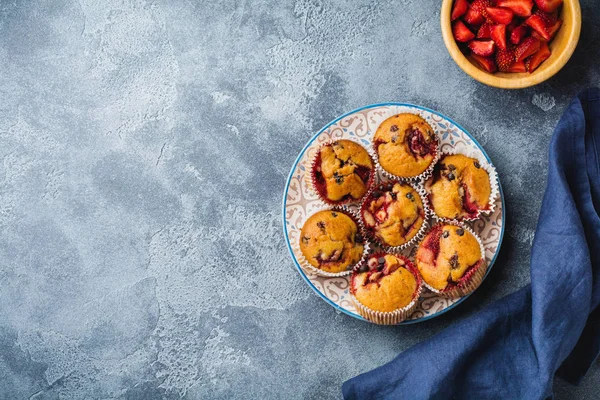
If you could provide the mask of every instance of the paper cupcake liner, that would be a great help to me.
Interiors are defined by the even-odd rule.
[[[402,259],[405,263],[405,268],[409,270],[415,277],[417,281],[417,289],[413,296],[412,301],[405,307],[389,312],[383,312],[374,310],[362,304],[354,295],[351,290],[349,290],[352,303],[355,307],[359,315],[371,322],[382,325],[396,325],[410,317],[415,310],[422,292],[423,282],[418,270],[414,264],[405,256],[397,254],[392,254],[396,257]],[[383,252],[378,252],[373,254],[368,257],[380,257],[389,253]],[[353,268],[352,273],[357,273],[360,266]],[[352,280],[349,284],[352,285]]]
[[[426,121],[432,128],[437,145],[436,148],[436,152],[432,161],[428,168],[420,174],[410,177],[403,177],[395,175],[389,172],[382,167],[379,161],[377,150],[374,146],[374,139],[371,146],[378,171],[389,180],[395,180],[415,182],[419,180],[423,180],[428,179],[432,172],[435,165],[439,159],[441,142],[438,134],[433,127]],[[382,122],[395,115],[404,113],[417,115],[424,119],[426,119],[418,113],[412,112],[398,112],[398,110],[394,108],[390,108],[383,116]]]
[[[422,187],[413,182],[402,181],[396,180],[384,181],[377,185],[374,185],[365,196],[358,211],[360,224],[362,229],[366,234],[369,239],[380,247],[385,251],[392,253],[398,253],[407,248],[414,245],[424,238],[429,226],[429,218],[431,214],[425,197],[426,193]],[[367,200],[371,197],[372,193],[383,185],[390,183],[396,183],[405,184],[413,188],[418,194],[422,201],[424,216],[422,225],[413,238],[401,245],[397,246],[391,246],[384,243],[375,236],[365,225],[363,215],[363,211],[367,204]]]
[[[377,167],[372,150],[366,147],[357,140],[353,138],[338,138],[327,140],[320,144],[310,163],[310,174],[307,175],[307,182],[309,185],[309,189],[313,191],[324,204],[334,206],[342,206],[352,204],[360,204],[365,197],[371,187],[374,185],[377,173]],[[368,182],[366,183],[367,191],[360,199],[356,199],[349,197],[345,200],[336,202],[326,198],[321,194],[317,188],[316,179],[316,169],[317,167],[316,162],[322,148],[341,140],[346,140],[351,141],[358,145],[366,151],[370,159],[373,166]]]
[[[482,282],[488,267],[485,255],[485,249],[483,243],[478,235],[469,227],[465,224],[455,221],[445,221],[442,223],[461,227],[473,235],[479,244],[481,254],[481,258],[478,264],[472,270],[471,277],[467,280],[455,285],[451,290],[439,290],[432,287],[423,280],[423,286],[441,297],[448,298],[455,298],[464,296],[471,293],[476,289],[477,289]],[[435,228],[439,223],[431,227],[431,229]]]
[[[439,158],[440,160],[447,155],[455,155],[460,154],[477,160],[481,167],[487,172],[490,182],[491,190],[487,208],[482,210],[478,210],[477,215],[473,217],[461,217],[453,219],[442,217],[436,214],[430,199],[430,193],[428,189],[427,190],[428,184],[432,177],[431,175],[424,180],[423,179],[422,185],[425,190],[428,207],[436,220],[445,222],[460,221],[474,221],[479,219],[484,215],[491,215],[495,210],[496,206],[495,201],[499,194],[499,188],[497,170],[484,158],[475,149],[461,148],[459,150],[449,151],[442,151]]]
[[[363,245],[364,249],[361,258],[356,264],[349,266],[349,269],[336,273],[328,272],[315,267],[307,260],[300,248],[299,242],[296,242],[294,251],[298,256],[298,262],[304,271],[320,276],[333,278],[334,277],[341,277],[349,275],[352,273],[353,268],[360,266],[365,260],[370,251],[370,244],[360,223],[360,219],[355,213],[344,206],[324,206],[313,211],[307,218],[307,220],[313,215],[322,211],[335,211],[343,213],[351,217],[356,224],[359,232],[363,238]]]

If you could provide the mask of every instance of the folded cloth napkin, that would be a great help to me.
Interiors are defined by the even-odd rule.
[[[487,399],[544,399],[552,397],[552,385],[555,372],[574,384],[580,380],[598,355],[600,346],[600,217],[600,91],[597,87],[579,93],[566,110],[555,130],[550,149],[548,182],[542,205],[531,255],[531,284],[487,306],[479,312],[451,326],[432,338],[414,346],[383,366],[345,382],[342,389],[345,399],[444,399],[448,398]]]

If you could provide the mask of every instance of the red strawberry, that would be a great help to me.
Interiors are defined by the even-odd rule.
[[[520,25],[511,32],[510,39],[511,43],[515,44],[519,44],[523,38],[528,32],[529,28],[525,25]]]
[[[547,29],[546,25],[541,17],[536,15],[533,15],[526,20],[525,19],[525,23],[529,26],[543,38],[547,41],[550,40],[550,36]]]
[[[467,11],[463,18],[465,22],[473,26],[478,26],[484,23],[485,19],[481,13],[473,9],[472,5]]]
[[[494,25],[492,28],[491,33],[491,37],[492,39],[500,49],[505,50],[506,50],[507,46],[506,45],[506,25]]]
[[[536,15],[540,17],[544,22],[547,26],[553,25],[558,19],[558,12],[551,13],[547,13],[539,9],[534,12],[534,15]]]
[[[461,16],[466,13],[469,6],[469,3],[465,0],[455,0],[451,15],[451,20],[453,21],[457,19]]]
[[[532,37],[527,37],[529,38],[524,39],[521,44],[519,44],[515,50],[515,58],[517,62],[523,61],[524,59],[538,51],[540,47],[540,41]]]
[[[474,0],[471,5],[473,9],[481,14],[485,17],[487,17],[486,12],[486,8],[488,7],[492,7],[493,5],[491,0]]]
[[[497,23],[506,25],[511,23],[513,16],[513,11],[507,8],[487,7],[486,9],[487,13],[487,17],[491,20]]]
[[[547,30],[550,37],[550,40],[554,37],[560,28],[562,24],[562,20],[557,20],[555,24],[552,25],[547,27]]]
[[[478,55],[485,57],[491,56],[495,50],[495,44],[493,40],[474,40],[469,43],[468,47],[470,48],[472,52]]]
[[[562,5],[563,1],[564,0],[535,0],[535,2],[540,9],[546,12],[550,13],[555,11]]]
[[[482,39],[487,39],[491,38],[491,30],[493,26],[492,24],[486,22],[480,27],[477,34],[477,38]]]
[[[513,50],[498,50],[496,54],[495,60],[499,70],[507,73],[510,67],[515,61],[515,56]]]
[[[516,15],[523,17],[527,17],[531,15],[533,4],[533,0],[499,0],[495,3],[497,7],[503,7],[511,9]]]
[[[496,65],[491,57],[486,57],[480,56],[476,54],[472,54],[471,56],[474,61],[483,69],[488,72],[492,73],[496,71],[497,69]]]
[[[518,73],[522,73],[527,72],[527,68],[525,62],[521,61],[522,62],[516,62],[511,65],[507,70],[507,72]]]
[[[456,41],[461,42],[467,42],[475,38],[475,36],[466,26],[462,21],[458,20],[453,23],[453,34]]]
[[[527,67],[527,70],[531,73],[538,68],[541,63],[550,57],[551,53],[550,49],[546,43],[542,43],[539,50],[528,59],[526,63]]]

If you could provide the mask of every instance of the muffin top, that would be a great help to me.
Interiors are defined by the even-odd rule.
[[[490,178],[486,170],[482,168],[477,159],[471,158],[461,154],[444,156],[435,167],[432,177],[426,184],[432,209],[438,216],[449,219],[476,218],[479,211],[489,208],[489,200],[491,192]]]
[[[351,284],[351,292],[361,304],[375,311],[388,312],[403,308],[410,304],[414,298],[419,285],[414,268],[408,259],[391,254],[372,255],[361,268],[353,273]]]
[[[339,203],[351,200],[361,199],[367,193],[374,171],[374,165],[366,149],[351,140],[338,140],[321,147],[315,159],[314,170],[315,186],[321,197],[332,203]]]
[[[388,172],[396,176],[404,178],[416,176],[426,171],[433,161],[436,155],[438,144],[434,131],[428,123],[418,115],[405,113],[393,116],[383,121],[377,129],[373,141],[381,167]]]
[[[480,246],[474,235],[461,227],[447,224],[442,224],[434,227],[421,242],[416,252],[416,264],[425,282],[435,289],[440,290],[447,289],[461,282],[462,278],[466,276],[470,270],[478,266],[483,260]]]
[[[372,236],[384,245],[393,247],[403,245],[412,239],[423,226],[425,215],[423,204],[417,191],[409,185],[396,182],[389,182],[381,185],[369,195],[362,207],[361,212],[365,227]]]
[[[362,257],[364,248],[363,239],[354,220],[344,212],[327,210],[318,212],[308,218],[301,230],[300,248],[304,256],[313,267],[332,273],[338,273],[352,268]]]

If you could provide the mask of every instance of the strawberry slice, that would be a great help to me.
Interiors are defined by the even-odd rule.
[[[552,25],[547,27],[548,34],[550,37],[551,41],[559,30],[562,24],[562,20],[558,20]],[[533,31],[531,36],[543,42],[547,42],[550,40],[547,40],[540,35],[535,31]]]
[[[490,0],[474,0],[471,5],[475,12],[476,11],[483,15],[481,16],[487,17],[486,10],[487,7],[492,7],[493,5],[492,1]]]
[[[480,56],[476,54],[471,54],[472,59],[478,64],[481,68],[490,73],[496,72],[497,68],[496,65],[491,57],[486,57]]]
[[[470,48],[472,52],[478,55],[485,57],[491,56],[495,50],[495,44],[493,40],[474,40],[469,43],[468,47]]]
[[[502,7],[511,9],[515,14],[521,17],[528,17],[531,15],[533,6],[533,0],[499,0],[495,3],[497,7]]]
[[[528,26],[524,25],[521,25],[517,27],[511,32],[510,39],[511,43],[514,44],[519,44],[524,37],[525,37],[529,30]]]
[[[511,23],[514,14],[513,11],[507,8],[491,7],[486,8],[487,13],[487,17],[498,24],[508,25],[507,24]]]
[[[498,24],[500,25],[495,25],[492,27],[491,34],[491,39],[495,42],[499,49],[506,50],[507,46],[506,45],[506,25],[502,25]]]
[[[511,50],[498,50],[495,57],[496,64],[499,70],[503,72],[508,72],[510,68],[515,62],[515,53]]]
[[[547,41],[551,39],[548,31],[546,25],[541,17],[536,15],[533,15],[524,22],[529,26],[545,40]]]
[[[535,0],[535,2],[540,9],[546,12],[550,13],[555,11],[562,5],[563,1],[564,0]]]
[[[485,21],[485,17],[478,11],[474,10],[474,9],[471,5],[467,11],[463,18],[465,22],[473,26],[478,26],[484,23]]]
[[[453,23],[453,34],[456,41],[461,42],[467,42],[475,38],[475,36],[467,27],[462,21],[458,20]]]
[[[511,65],[507,70],[507,72],[516,73],[522,73],[527,72],[527,70],[526,63],[522,61],[520,62],[516,62]]]
[[[493,26],[494,25],[486,22],[480,27],[477,34],[477,38],[482,39],[487,39],[491,38],[491,30]]]
[[[544,22],[547,26],[554,25],[559,18],[558,15],[558,12],[550,13],[545,12],[539,9],[534,12],[534,15],[536,15],[540,17]]]
[[[528,59],[526,63],[527,66],[527,70],[531,73],[537,69],[541,63],[549,58],[551,54],[551,51],[546,43],[542,43],[539,50]]]
[[[461,16],[466,13],[469,7],[469,3],[465,0],[455,0],[452,11],[451,16],[451,20],[453,21],[457,19]]]
[[[526,58],[535,53],[539,50],[540,46],[540,41],[532,37],[527,37],[529,38],[524,39],[521,44],[519,44],[515,50],[515,60],[518,62],[522,61]]]

